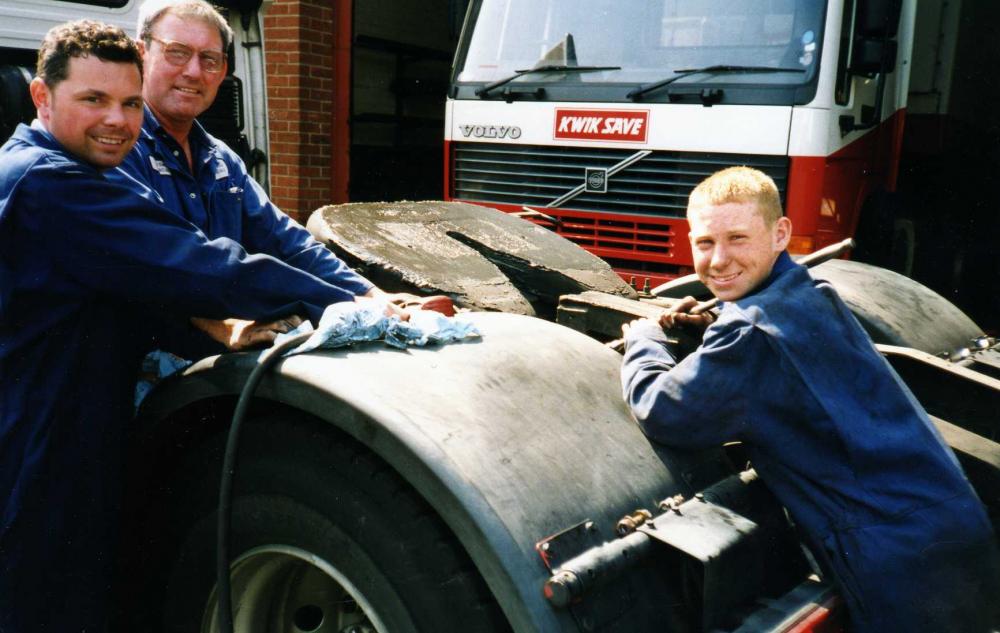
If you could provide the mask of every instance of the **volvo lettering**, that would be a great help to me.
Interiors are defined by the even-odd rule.
[[[466,138],[470,137],[481,138],[505,138],[518,139],[521,135],[521,128],[514,126],[480,125],[464,125],[460,128],[462,133]]]

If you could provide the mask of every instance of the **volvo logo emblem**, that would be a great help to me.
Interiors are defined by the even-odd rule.
[[[514,126],[492,125],[463,125],[458,127],[465,137],[486,138],[504,138],[517,139],[521,137],[522,131],[520,127]]]
[[[607,169],[599,168],[586,168],[585,173],[585,191],[593,193],[607,193],[607,185],[608,173]]]
[[[607,181],[609,177],[614,175],[634,164],[638,163],[651,154],[653,150],[640,150],[634,154],[607,168],[585,168],[585,175],[584,182],[577,185],[567,192],[545,205],[549,208],[557,208],[585,192],[607,193]]]

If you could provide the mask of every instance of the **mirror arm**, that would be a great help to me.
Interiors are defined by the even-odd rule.
[[[880,117],[885,89],[885,82],[886,72],[881,72],[878,77],[875,102],[873,106],[862,106],[862,118],[861,122],[856,122],[854,115],[841,115],[839,119],[840,132],[842,137],[853,131],[870,129],[876,127],[880,122]],[[865,108],[871,108],[866,114]]]

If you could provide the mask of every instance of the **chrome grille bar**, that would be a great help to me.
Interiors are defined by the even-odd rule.
[[[563,208],[585,211],[603,211],[669,218],[683,217],[689,193],[697,183],[715,171],[731,165],[747,165],[761,170],[773,177],[784,199],[789,163],[787,157],[757,155],[643,150],[545,146],[522,146],[491,143],[457,143],[453,144],[452,196],[459,199],[505,204]],[[586,192],[583,184],[586,168],[608,169],[607,193]]]

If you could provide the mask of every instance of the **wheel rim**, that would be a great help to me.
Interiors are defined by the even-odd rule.
[[[386,629],[375,609],[356,586],[341,572],[327,561],[299,548],[277,545],[268,545],[255,548],[245,553],[232,564],[232,592],[234,608],[234,630],[240,633],[386,633]],[[201,632],[218,633],[216,589],[212,589],[202,621]]]

